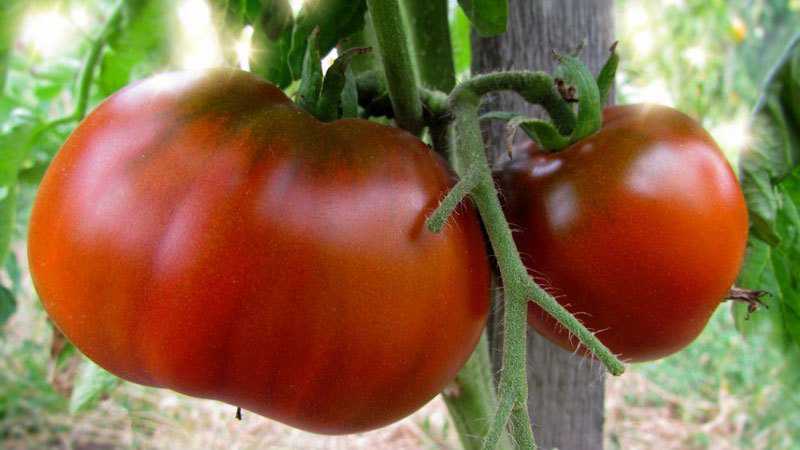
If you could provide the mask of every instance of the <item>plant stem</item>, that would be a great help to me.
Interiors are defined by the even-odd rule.
[[[489,420],[496,408],[496,395],[494,389],[488,346],[488,340],[484,332],[472,355],[456,377],[452,389],[446,389],[443,393],[443,397],[459,435],[462,444],[465,450],[477,450],[481,449],[483,438],[488,431]],[[499,439],[499,446],[504,449],[512,448],[508,435],[504,433]]]
[[[618,359],[590,332],[548,293],[533,281],[522,262],[507,221],[503,212],[485,152],[480,126],[479,108],[481,95],[498,90],[511,90],[521,94],[527,101],[544,106],[561,133],[569,134],[575,125],[576,116],[559,94],[550,76],[540,72],[509,72],[478,76],[458,86],[449,96],[450,109],[454,116],[456,169],[464,181],[452,196],[448,196],[432,215],[428,226],[433,230],[442,216],[453,210],[452,201],[463,196],[464,187],[475,184],[469,193],[482,218],[495,255],[505,291],[504,344],[502,369],[498,389],[499,404],[495,418],[491,423],[482,447],[487,450],[496,448],[500,436],[511,418],[513,425],[513,435],[517,445],[527,449],[536,447],[527,412],[526,343],[528,301],[532,300],[550,313],[603,363],[612,374],[621,374],[624,368]]]
[[[379,52],[385,69],[385,73],[389,94],[396,120],[399,126],[414,134],[419,134],[422,128],[422,104],[419,97],[417,81],[412,64],[408,46],[408,41],[402,21],[400,6],[397,0],[366,0],[379,46]]]
[[[450,93],[455,84],[455,73],[449,28],[447,0],[401,0],[405,9],[414,51],[413,53],[421,82],[424,87]]]
[[[97,64],[99,63],[102,52],[109,38],[119,25],[121,21],[123,11],[126,5],[126,0],[121,0],[114,9],[111,15],[98,35],[93,41],[88,55],[79,75],[76,105],[72,112],[62,117],[54,119],[42,125],[39,129],[35,131],[32,137],[32,142],[34,142],[51,130],[65,124],[81,121],[87,113],[91,88],[93,82]]]
[[[88,107],[91,85],[94,79],[94,73],[103,50],[109,38],[119,25],[121,21],[123,10],[125,6],[125,0],[121,0],[115,8],[99,34],[93,43],[80,75],[78,87],[78,95],[74,115],[74,119],[78,121],[82,120],[86,114]]]

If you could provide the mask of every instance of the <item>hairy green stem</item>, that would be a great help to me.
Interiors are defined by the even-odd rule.
[[[443,391],[443,397],[458,432],[461,443],[465,450],[478,450],[482,448],[483,437],[488,431],[490,419],[495,410],[497,401],[491,371],[491,365],[488,347],[488,339],[484,333],[470,358],[456,377],[451,387]],[[499,438],[499,447],[506,449],[512,448],[508,435],[504,433]]]
[[[437,233],[441,231],[447,220],[456,208],[460,205],[464,198],[472,192],[481,180],[481,173],[477,170],[473,170],[461,178],[442,200],[438,208],[426,219],[426,226],[432,231]]]
[[[449,96],[450,109],[454,117],[456,162],[456,170],[465,181],[457,186],[455,193],[447,196],[427,224],[434,231],[443,216],[454,209],[452,202],[458,198],[463,198],[465,188],[474,185],[469,193],[483,220],[497,262],[505,293],[504,333],[502,370],[498,388],[499,404],[495,418],[487,432],[483,449],[495,449],[499,438],[511,418],[516,445],[527,449],[536,447],[527,412],[527,390],[526,365],[527,302],[532,300],[554,316],[568,331],[574,335],[614,374],[621,374],[624,368],[621,363],[604,345],[548,293],[534,282],[523,265],[510,228],[503,212],[485,152],[480,126],[479,108],[481,95],[498,90],[511,90],[520,94],[529,102],[542,105],[551,117],[560,133],[568,135],[576,124],[576,116],[558,92],[551,77],[541,72],[510,72],[478,76],[457,87]]]
[[[419,134],[422,129],[422,104],[419,97],[417,82],[413,67],[404,26],[402,22],[400,6],[397,0],[366,0],[377,39],[382,62],[385,69],[385,74],[390,98],[396,121],[399,126],[414,134]]]

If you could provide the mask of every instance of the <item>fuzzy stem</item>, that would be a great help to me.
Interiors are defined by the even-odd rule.
[[[449,217],[466,196],[470,194],[481,180],[479,171],[475,170],[470,172],[460,179],[456,185],[451,189],[434,212],[430,215],[426,221],[426,225],[430,231],[437,233],[441,231]]]
[[[385,70],[385,74],[390,97],[396,120],[399,126],[414,134],[419,134],[422,128],[422,104],[419,97],[417,82],[412,63],[398,0],[366,0],[379,45],[379,51]]]
[[[465,450],[479,450],[489,427],[489,419],[495,411],[497,401],[491,371],[491,365],[488,347],[488,339],[484,333],[471,357],[457,375],[451,389],[446,389],[443,393],[443,397],[459,435],[460,440]],[[499,446],[504,449],[512,448],[507,434],[503,433],[499,438]]]
[[[498,90],[511,90],[517,92],[530,102],[542,105],[550,115],[560,132],[567,135],[575,125],[575,115],[559,94],[551,77],[539,72],[511,72],[478,76],[457,87],[449,96],[450,109],[454,116],[456,169],[465,180],[450,200],[463,196],[464,187],[475,183],[470,195],[482,218],[497,261],[505,293],[504,335],[502,371],[498,388],[500,403],[483,445],[484,450],[496,448],[498,437],[507,426],[509,418],[513,416],[513,435],[517,444],[526,448],[536,448],[527,413],[527,386],[526,369],[528,300],[532,300],[548,311],[600,359],[613,374],[620,374],[624,367],[603,344],[549,294],[532,280],[522,262],[510,228],[503,212],[485,152],[480,126],[479,108],[481,95]],[[433,215],[438,219],[453,209],[448,200]]]
[[[496,413],[490,428],[486,433],[481,448],[484,450],[488,450],[495,449],[498,445],[502,433],[511,415],[511,412],[514,406],[515,400],[513,396],[501,396]]]

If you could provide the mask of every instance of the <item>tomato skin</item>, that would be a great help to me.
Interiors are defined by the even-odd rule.
[[[660,358],[680,350],[696,338],[735,279],[740,267],[747,239],[748,219],[743,196],[734,173],[710,136],[695,121],[671,108],[648,105],[609,107],[604,112],[604,125],[597,133],[557,153],[546,154],[532,144],[514,154],[513,160],[505,165],[498,178],[518,246],[531,275],[573,313],[615,353],[631,363]],[[531,302],[527,322],[541,334],[566,349],[575,351],[577,340]]]
[[[167,388],[195,396],[222,400],[305,430],[328,434],[350,433],[384,426],[416,410],[448,384],[472,352],[487,319],[490,278],[480,225],[471,207],[460,212],[440,235],[426,230],[424,221],[454,181],[444,165],[420,140],[401,130],[357,119],[322,123],[298,108],[279,89],[242,71],[218,70],[201,75],[163,74],[128,87],[101,104],[72,134],[49,168],[35,201],[29,232],[29,255],[32,275],[43,304],[53,321],[82,352],[112,373],[133,382]]]

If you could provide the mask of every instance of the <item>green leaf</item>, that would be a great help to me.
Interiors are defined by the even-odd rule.
[[[252,56],[250,70],[279,87],[284,88],[288,86],[292,80],[288,65],[288,55],[291,45],[293,18],[291,7],[288,0],[217,0],[213,2],[217,10],[222,11],[225,20],[218,26],[223,32],[223,38],[227,40],[224,47],[229,49],[228,56],[232,61],[235,57],[233,40],[239,39],[241,30],[248,25],[253,27],[252,46],[256,50]]]
[[[789,47],[785,55],[771,73],[765,86],[765,90],[755,110],[752,127],[753,143],[748,152],[744,153],[740,162],[742,185],[749,209],[753,234],[762,240],[776,246],[779,239],[776,232],[776,224],[777,214],[783,200],[777,189],[779,182],[791,172],[797,164],[800,153],[800,91],[800,70],[798,66],[800,52],[799,35]]]
[[[480,35],[485,36],[495,36],[503,33],[507,30],[508,14],[508,0],[459,0],[459,4],[469,19]]]
[[[366,0],[306,0],[296,18],[289,55],[289,64],[293,77],[298,80],[301,76],[302,66],[308,38],[315,28],[319,28],[319,50],[321,55],[325,55],[342,39],[364,27],[364,17],[366,10]]]
[[[748,334],[766,328],[775,341],[797,358],[800,347],[800,273],[796,269],[800,261],[800,165],[797,160],[800,155],[800,53],[799,41],[795,39],[768,79],[763,96],[754,113],[753,142],[749,151],[743,154],[740,163],[741,180],[751,219],[751,234],[745,261],[737,283],[742,287],[765,290],[771,293],[768,313],[756,313],[749,321],[744,319],[745,313],[738,305],[734,311],[737,327]]]
[[[91,407],[108,395],[113,389],[119,385],[120,379],[106,371],[88,359],[85,359],[81,364],[70,399],[69,406],[70,413],[75,413],[89,409]]]
[[[20,124],[7,131],[0,134],[0,260],[5,260],[13,234],[16,222],[18,172],[22,162],[30,150],[32,140],[37,128],[34,124]]]
[[[9,289],[4,286],[0,285],[0,327],[6,323],[14,313],[17,308],[17,304],[16,299],[14,295]]]
[[[148,75],[167,64],[170,56],[170,30],[174,27],[173,16],[174,3],[167,0],[133,0],[126,3],[122,24],[119,30],[112,35],[101,63],[97,80],[102,96],[108,96],[133,81]]]
[[[293,23],[293,15],[289,0],[262,0],[262,17],[261,21],[262,27],[267,36],[271,40],[278,40],[287,30],[290,34]]]
[[[252,62],[252,71],[281,88],[285,88],[292,82],[292,78],[288,63],[288,57],[290,49],[292,36],[291,29],[286,30],[275,40],[268,39],[266,33],[262,31],[260,27],[256,27],[254,31],[253,44],[254,48],[258,49]]]

